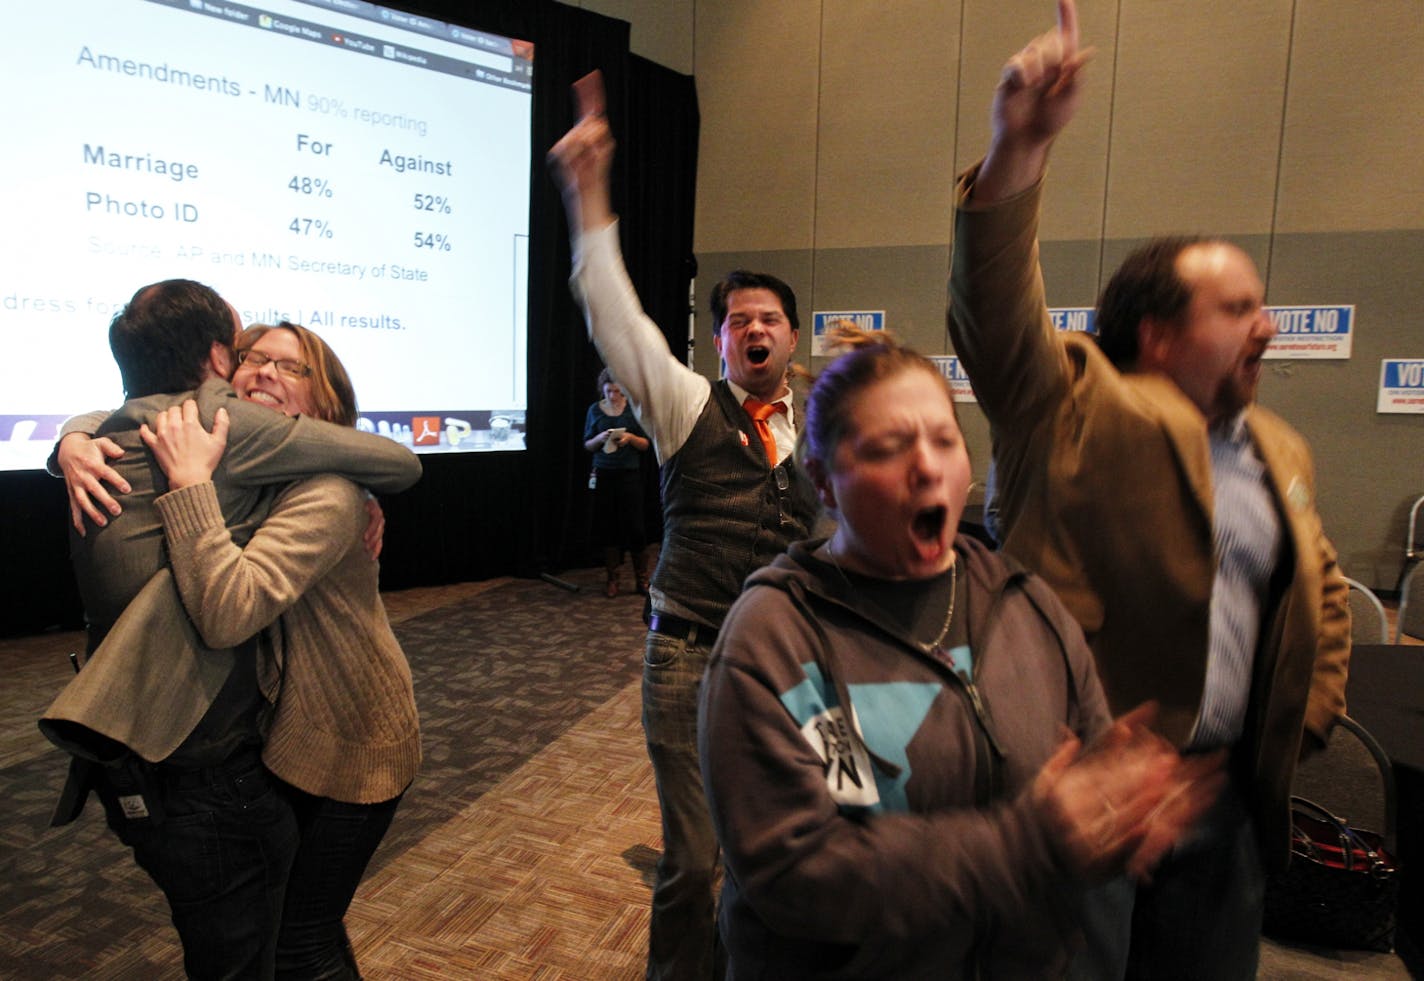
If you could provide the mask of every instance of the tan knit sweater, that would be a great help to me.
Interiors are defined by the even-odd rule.
[[[171,563],[185,607],[207,645],[229,647],[268,627],[274,653],[258,666],[264,693],[277,703],[262,757],[272,773],[308,793],[351,803],[375,803],[395,797],[411,782],[420,762],[418,719],[409,665],[392,632],[378,593],[377,564],[365,555],[361,539],[367,522],[363,490],[344,478],[325,474],[291,484],[280,494],[269,516],[244,549],[230,539],[211,482],[172,491],[156,500],[165,527]]]

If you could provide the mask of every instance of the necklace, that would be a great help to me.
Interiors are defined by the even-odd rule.
[[[953,620],[957,590],[957,561],[951,565],[950,596],[944,620],[940,630],[933,642],[927,644],[911,638],[918,647],[927,655],[940,648],[948,633]],[[838,562],[835,552],[827,541],[825,551],[833,566],[849,590],[855,593],[855,589]],[[884,609],[875,604],[882,614],[886,615]]]

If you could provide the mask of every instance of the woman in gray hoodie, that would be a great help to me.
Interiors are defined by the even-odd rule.
[[[1219,759],[1184,760],[1149,730],[1150,708],[1112,722],[1082,632],[1042,581],[955,531],[971,483],[969,459],[948,387],[931,362],[881,336],[852,335],[852,349],[823,372],[808,397],[802,461],[838,527],[828,540],[802,543],[753,576],[725,622],[703,685],[698,734],[704,777],[726,869],[719,921],[732,979],[1046,977],[1062,975],[1078,937],[1076,912],[1086,887],[1115,875],[1146,872],[1210,801],[1219,782]]]

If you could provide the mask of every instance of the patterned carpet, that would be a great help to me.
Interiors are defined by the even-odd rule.
[[[466,584],[390,594],[386,605],[413,666],[427,758],[346,918],[353,945],[367,981],[636,981],[644,976],[650,875],[661,843],[655,794],[639,723],[640,597],[602,598],[602,571],[586,570],[566,576],[583,590],[574,594],[537,580]],[[65,654],[83,644],[77,634],[52,634],[0,642],[0,801],[0,979],[181,979],[181,954],[161,896],[104,827],[97,804],[68,829],[46,828],[66,759],[39,736],[33,722],[70,674]],[[1274,981],[1398,981],[1410,975],[1392,955],[1293,947],[1262,941],[1259,978]]]
[[[395,628],[413,668],[422,725],[425,762],[368,874],[368,882],[463,812],[595,710],[624,692],[638,675],[642,632],[639,597],[603,598],[599,571],[570,574],[584,589],[575,594],[538,580],[515,580],[400,623]],[[27,724],[29,733],[6,731],[8,746],[20,741],[24,751],[10,753],[0,775],[0,800],[6,802],[0,837],[0,978],[158,978],[180,976],[178,947],[160,895],[104,826],[101,808],[93,801],[78,822],[64,829],[48,829],[48,817],[62,780],[66,757],[46,745],[32,724],[1,714],[8,731]],[[26,677],[21,657],[44,658],[46,666],[61,664],[63,654],[29,644],[22,655],[5,650],[5,666]],[[635,716],[625,711],[617,718],[619,748],[635,757],[642,740]],[[643,843],[619,863],[637,863],[624,875],[640,885],[651,850]],[[358,952],[365,945],[353,923]],[[74,643],[71,635],[54,644]]]

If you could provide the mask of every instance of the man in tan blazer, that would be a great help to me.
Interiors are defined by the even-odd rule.
[[[1319,742],[1342,711],[1349,651],[1348,591],[1315,507],[1313,467],[1305,441],[1280,418],[1254,404],[1263,353],[1274,333],[1257,270],[1242,250],[1221,240],[1156,239],[1129,257],[1107,285],[1097,311],[1098,338],[1055,332],[1048,317],[1036,242],[1040,193],[1049,149],[1076,109],[1082,64],[1073,0],[1059,0],[1059,28],[1034,40],[1007,63],[993,103],[993,138],[986,159],[958,179],[950,320],[953,342],[993,429],[1003,547],[1051,583],[1084,628],[1114,713],[1151,698],[1161,703],[1160,728],[1187,752],[1228,749],[1234,779],[1205,826],[1160,867],[1150,885],[1121,891],[1117,913],[1088,928],[1105,960],[1089,969],[1096,976],[1254,978],[1265,868],[1283,865],[1288,855],[1288,788],[1302,746]]]
[[[108,824],[168,898],[189,977],[271,977],[286,880],[298,838],[295,820],[261,764],[258,716],[264,702],[257,685],[254,640],[229,650],[206,647],[188,619],[166,564],[163,527],[153,500],[168,489],[166,479],[140,440],[138,427],[169,407],[193,398],[209,428],[219,413],[229,417],[228,445],[213,478],[225,519],[236,541],[245,542],[265,517],[282,484],[307,475],[334,471],[381,492],[403,490],[419,478],[421,466],[413,453],[391,440],[241,401],[226,380],[234,365],[233,342],[240,325],[235,311],[210,288],[188,280],[170,280],[140,289],[110,327],[110,340],[129,400],[96,429],[121,455],[111,461],[110,482],[127,489],[121,513],[85,524],[71,537],[72,555],[89,628],[88,661],[48,709],[39,726],[50,739],[76,756],[55,823],[73,819],[91,787],[103,803]]]

